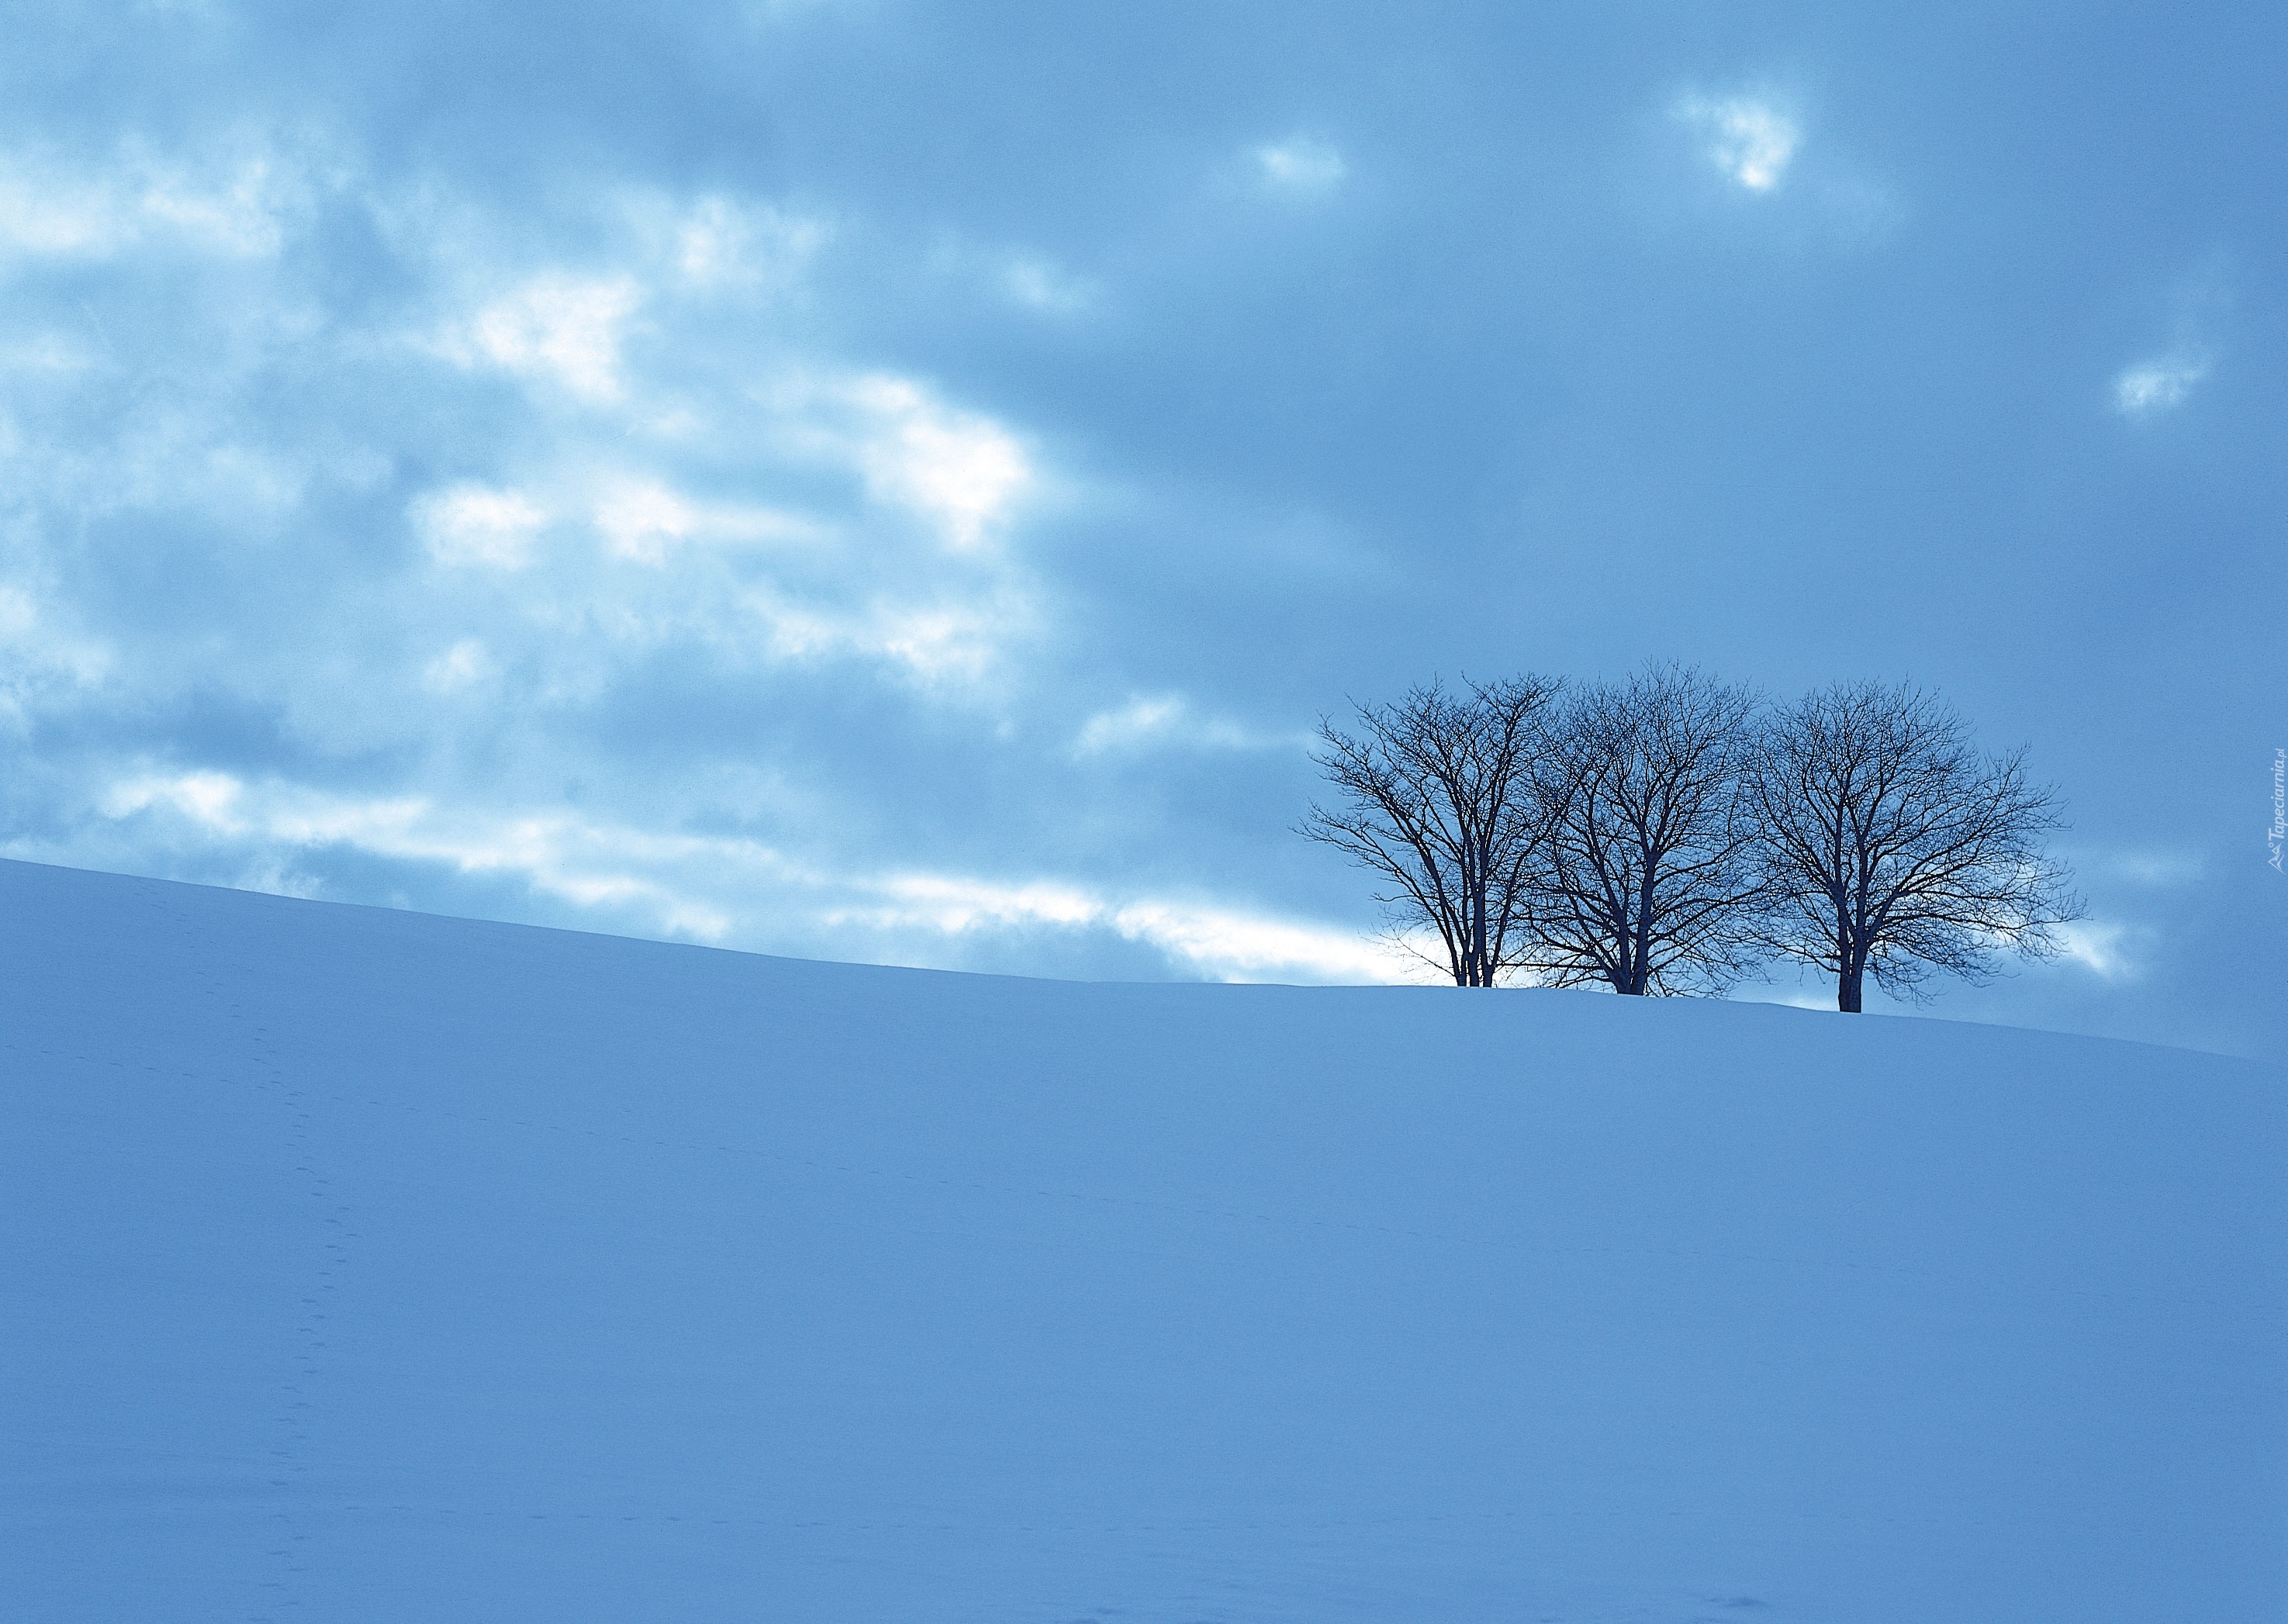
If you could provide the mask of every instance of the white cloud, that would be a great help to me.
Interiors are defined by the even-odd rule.
[[[725,193],[686,200],[640,191],[616,194],[601,213],[616,257],[609,274],[500,274],[476,225],[436,210],[409,212],[398,234],[436,243],[460,284],[492,289],[430,330],[429,346],[466,368],[504,368],[562,388],[592,409],[550,429],[554,457],[425,497],[412,515],[439,563],[513,570],[531,561],[543,533],[561,542],[576,523],[595,537],[593,551],[552,546],[549,571],[512,606],[550,646],[517,654],[512,632],[490,640],[520,669],[585,662],[579,693],[600,692],[624,651],[674,646],[704,648],[727,669],[845,659],[874,662],[897,680],[957,698],[1005,670],[1010,645],[1039,626],[1038,593],[1006,544],[1018,517],[1045,484],[1028,440],[993,416],[955,405],[923,380],[886,371],[853,372],[809,361],[783,317],[783,295],[824,230],[773,205]],[[1039,261],[1022,289],[1051,302],[1078,295]],[[622,340],[640,311],[647,344],[629,353]],[[964,262],[971,274],[1006,263],[989,257]],[[657,581],[632,581],[624,564],[658,572]]]
[[[111,654],[103,645],[63,634],[55,628],[35,594],[20,587],[0,585],[0,659],[9,669],[60,675],[80,685],[91,685],[101,680],[111,666]]]
[[[684,860],[704,848],[746,848],[746,844],[664,838],[585,823],[565,813],[497,818],[441,813],[425,799],[347,801],[301,797],[272,812],[267,830],[275,838],[301,846],[346,844],[398,860],[448,863],[465,874],[509,874],[520,876],[540,891],[586,908],[634,907],[653,915],[663,933],[714,941],[727,934],[733,921],[720,910],[632,868]]]
[[[893,931],[920,928],[949,937],[982,930],[1048,926],[1069,929],[1108,928],[1125,939],[1148,943],[1208,978],[1232,981],[1291,978],[1311,981],[1403,982],[1414,978],[1410,966],[1383,947],[1347,932],[1208,905],[1156,899],[1114,900],[1081,887],[1053,881],[1014,885],[934,873],[891,875],[870,883],[884,902],[840,910],[829,917]]]
[[[718,941],[732,928],[732,917],[703,899],[684,895],[650,869],[671,868],[697,858],[704,864],[774,862],[771,853],[751,843],[659,836],[580,820],[568,814],[506,815],[441,808],[425,796],[345,797],[289,785],[249,785],[226,773],[200,772],[124,779],[102,799],[102,811],[116,820],[166,810],[214,836],[294,848],[344,846],[396,860],[445,864],[466,875],[516,875],[544,894],[589,908],[632,909],[670,935]],[[274,852],[266,860],[272,872],[282,872]]]
[[[2197,852],[2148,851],[2120,853],[2098,860],[2117,875],[2138,883],[2157,886],[2173,886],[2192,883],[2205,876],[2206,864],[2204,855]]]
[[[1836,1010],[1837,999],[1832,990],[1823,993],[1801,990],[1791,991],[1769,990],[1733,994],[1742,1002],[1765,1003],[1809,1010],[1830,1011]]]
[[[857,477],[865,501],[845,513],[796,513],[763,503],[701,501],[657,476],[632,471],[592,481],[593,520],[615,557],[691,573],[681,627],[708,626],[739,654],[797,662],[849,656],[881,663],[935,690],[973,687],[1000,669],[1010,644],[1037,629],[1040,611],[1029,578],[1000,543],[1040,478],[1025,442],[992,417],[949,406],[918,381],[887,374],[819,377],[791,368],[743,400],[753,444],[798,463],[822,463]],[[720,554],[735,547],[767,550],[742,566],[707,565],[695,551],[703,545]]]
[[[1121,709],[1098,713],[1087,718],[1074,744],[1075,754],[1084,757],[1132,749],[1164,737],[1180,724],[1188,709],[1181,696],[1167,695],[1155,698],[1138,698]]]
[[[1006,260],[999,280],[1009,297],[1018,304],[1045,314],[1069,316],[1087,308],[1094,301],[1092,289],[1044,258],[1021,254]]]
[[[85,345],[65,334],[51,330],[40,333],[0,350],[0,370],[63,375],[82,372],[93,363],[94,357]]]
[[[628,479],[618,482],[599,504],[595,512],[595,526],[608,538],[612,551],[622,557],[653,564],[662,563],[670,546],[692,536],[699,523],[699,517],[687,501],[655,480]]]
[[[23,252],[44,255],[101,257],[133,238],[139,226],[132,210],[107,189],[48,183],[17,170],[0,170],[0,243]]]
[[[1263,180],[1275,187],[1295,194],[1323,194],[1336,187],[1347,175],[1347,164],[1339,150],[1323,141],[1303,135],[1253,148],[1252,158]]]
[[[594,522],[615,556],[653,566],[663,565],[679,544],[692,542],[741,543],[817,543],[827,538],[827,528],[814,521],[774,509],[750,505],[703,503],[680,495],[657,479],[622,476],[608,481],[594,509]]]
[[[1677,116],[1702,133],[1704,156],[1736,184],[1751,192],[1767,193],[1777,188],[1801,144],[1801,131],[1796,121],[1764,99],[1744,96],[1713,99],[1696,95],[1685,98],[1677,107]]]
[[[449,566],[482,566],[504,570],[520,569],[529,562],[532,541],[549,518],[545,511],[522,493],[465,483],[415,501],[410,515],[434,560]]]
[[[878,652],[902,663],[924,679],[981,681],[998,661],[1005,643],[1031,624],[1030,607],[1021,600],[989,600],[878,607],[854,622],[855,634],[847,640],[862,652]]]
[[[985,291],[997,298],[1038,315],[1067,320],[1091,309],[1098,300],[1099,291],[1094,284],[1037,250],[975,242],[955,233],[942,234],[929,250],[924,264],[933,274]]]
[[[2114,403],[2118,413],[2134,420],[2158,416],[2181,404],[2209,371],[2208,357],[2199,353],[2181,351],[2130,366],[2117,376],[2114,385]]]
[[[1021,884],[998,883],[945,875],[906,874],[879,879],[868,887],[889,899],[890,906],[871,910],[870,921],[878,926],[922,926],[942,934],[957,934],[990,927],[1022,926],[1041,923],[1076,927],[1100,923],[1107,911],[1101,900],[1085,891],[1063,883],[1045,882]]]
[[[112,652],[107,645],[69,633],[52,623],[52,618],[31,591],[14,586],[0,586],[0,717],[20,725],[29,706],[58,691],[94,689],[107,678],[115,665]]]
[[[643,302],[642,289],[631,275],[583,278],[553,272],[532,279],[509,295],[486,305],[460,329],[449,334],[439,348],[464,366],[488,363],[528,377],[552,380],[581,400],[600,403],[616,401],[623,393],[620,350],[625,321]]]
[[[264,778],[74,760],[73,805],[114,812],[61,856],[155,870],[202,841],[266,885],[306,890],[319,847],[347,844],[390,861],[527,875],[536,892],[599,909],[600,927],[702,935],[785,912],[753,902],[770,865],[720,844],[677,846],[641,805],[691,790],[739,749],[699,745],[664,786],[627,783],[596,737],[658,693],[662,669],[715,706],[808,704],[816,666],[844,689],[876,683],[897,702],[1002,709],[1049,605],[1013,543],[1049,475],[1024,432],[916,376],[844,367],[788,309],[781,273],[798,271],[818,234],[751,198],[673,198],[645,215],[623,190],[592,200],[584,226],[489,217],[449,187],[357,187],[414,285],[408,299],[336,310],[301,258],[219,270],[179,250],[21,313],[0,343],[39,341],[10,361],[83,368],[101,441],[51,458],[37,409],[56,385],[29,372],[0,374],[14,397],[0,421],[10,475],[63,492],[29,505],[26,562],[70,551],[70,520],[136,503],[169,517],[213,577],[295,596],[280,642],[235,640],[226,693],[281,717],[274,763],[393,750],[408,773],[381,799],[333,796]],[[233,218],[229,186],[131,194],[114,185],[89,217],[29,223],[72,252],[123,252],[134,242],[257,243],[260,224]],[[73,642],[29,589],[0,600],[0,717],[70,715],[74,685],[109,670],[103,646]],[[271,623],[263,597],[207,614],[128,616],[117,629],[124,706],[179,705],[237,615]],[[975,294],[1055,302],[1080,296],[1045,258],[974,260]],[[441,470],[389,501],[377,536],[338,523],[352,468],[375,496],[405,468]],[[179,327],[167,388],[122,394],[156,320]],[[503,797],[553,795],[577,780],[597,820],[487,813]],[[255,553],[306,536],[363,565],[280,574]],[[258,383],[282,356],[300,376],[343,382],[341,399],[300,393],[282,409]],[[837,741],[789,759],[785,772],[831,785],[857,748]],[[770,947],[814,951],[828,936],[798,907]],[[366,548],[395,535],[398,573],[377,575]],[[848,838],[804,807],[806,837]],[[277,177],[250,172],[242,196],[260,199]],[[875,894],[846,879],[800,894]],[[584,257],[554,257],[568,229]]]
[[[2127,926],[2093,921],[2080,921],[2062,925],[2056,930],[2063,957],[2109,981],[2133,978],[2140,968],[2130,954],[2126,945],[2133,933]]]
[[[831,234],[826,224],[766,203],[749,202],[718,194],[701,197],[674,217],[671,226],[672,262],[686,281],[701,288],[751,288],[762,283],[783,284],[799,273]],[[639,214],[654,213],[652,209],[639,208]]]
[[[423,674],[424,685],[434,693],[450,693],[481,683],[494,674],[494,665],[485,644],[479,638],[462,638],[428,664]]]
[[[100,804],[115,820],[167,812],[214,838],[274,848],[257,856],[263,873],[285,873],[274,849],[346,846],[391,860],[445,864],[463,873],[518,875],[541,893],[581,907],[642,919],[663,933],[714,942],[740,940],[765,922],[782,929],[793,911],[817,938],[848,937],[854,927],[901,958],[931,963],[965,937],[1003,930],[1102,930],[1152,947],[1208,979],[1404,982],[1420,978],[1401,955],[1347,931],[1209,903],[1159,898],[1116,899],[1066,881],[1000,882],[940,873],[835,874],[806,869],[754,840],[647,833],[556,812],[526,814],[443,806],[424,796],[346,797],[284,784],[250,785],[223,772],[131,776],[114,785]]]
[[[989,417],[947,408],[910,380],[873,374],[847,385],[846,395],[867,419],[856,448],[858,463],[876,496],[900,503],[933,521],[949,544],[957,551],[974,551],[1005,522],[1036,479],[1024,448],[1013,435]]]
[[[1316,981],[1383,983],[1409,982],[1418,978],[1414,967],[1379,945],[1348,932],[1209,907],[1139,902],[1119,907],[1111,921],[1124,937],[1148,941],[1211,978],[1229,981],[1297,978]]]
[[[179,161],[131,150],[92,170],[71,172],[0,154],[0,248],[37,256],[100,259],[163,240],[231,257],[258,257],[275,254],[284,240],[288,221],[306,186],[298,171],[264,154]]]
[[[232,775],[211,772],[196,772],[171,777],[149,777],[124,780],[111,787],[99,802],[105,814],[113,818],[125,818],[158,805],[168,806],[218,833],[236,835],[248,827],[236,812],[244,786]]]
[[[855,659],[949,698],[974,697],[1006,669],[1009,650],[1040,629],[1041,607],[1029,575],[997,544],[1021,491],[1037,478],[1020,442],[989,419],[945,408],[917,384],[878,378],[795,386],[761,398],[764,460],[735,477],[769,484],[772,451],[829,463],[862,480],[866,497],[846,512],[813,515],[757,502],[703,498],[648,465],[643,447],[567,448],[575,466],[524,470],[514,486],[462,483],[417,498],[408,516],[433,559],[444,567],[517,571],[535,563],[546,539],[549,569],[501,609],[512,618],[486,634],[520,668],[584,673],[567,693],[600,693],[620,666],[641,651],[677,646],[706,651],[727,670]],[[563,545],[576,521],[596,538],[593,550]]]
[[[772,587],[757,587],[743,598],[743,606],[759,626],[766,652],[775,659],[800,661],[848,655],[888,663],[930,685],[978,684],[997,669],[1007,643],[1032,630],[1036,615],[1029,599],[1011,592],[913,603],[882,601],[852,606],[793,598]]]
[[[1084,722],[1074,742],[1071,754],[1079,758],[1170,747],[1201,749],[1246,749],[1299,747],[1308,742],[1307,735],[1266,736],[1224,719],[1198,717],[1182,695],[1138,696],[1124,706],[1094,714]]]
[[[283,242],[282,206],[289,184],[266,159],[251,159],[223,178],[177,174],[154,177],[139,199],[143,210],[153,218],[171,226],[186,237],[206,242],[224,252],[247,257],[274,254]]]

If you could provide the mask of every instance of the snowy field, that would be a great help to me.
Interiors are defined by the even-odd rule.
[[[1505,1624],[1568,1620],[2260,1624],[2288,1615],[2287,1198],[2283,1072],[2205,1055],[1974,1026],[1579,994],[1065,984],[805,963],[0,864],[5,1457],[0,1616],[20,1620],[775,1620],[883,1624]]]

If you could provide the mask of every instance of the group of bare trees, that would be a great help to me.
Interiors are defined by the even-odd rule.
[[[1834,976],[1839,1010],[1859,1011],[1866,978],[1893,994],[1918,998],[1934,972],[1979,977],[2004,948],[2038,956],[2056,950],[2055,927],[2080,915],[2065,869],[2044,852],[2043,837],[2059,825],[2054,791],[2028,781],[2022,749],[1994,757],[1975,749],[1961,719],[1934,695],[1910,686],[1843,682],[1780,705],[1688,667],[1653,665],[1620,682],[1577,685],[1531,676],[1450,690],[1434,681],[1394,704],[1359,706],[1355,732],[1322,720],[1322,766],[1339,801],[1313,807],[1299,831],[1339,850],[1378,875],[1390,936],[1471,987],[1517,978],[1555,986],[1601,983],[1631,994],[1722,991],[1776,958]]]

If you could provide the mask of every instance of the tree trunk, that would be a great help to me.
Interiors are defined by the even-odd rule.
[[[1487,961],[1486,898],[1484,883],[1481,881],[1474,889],[1474,917],[1472,923],[1472,956],[1476,978],[1475,986],[1491,986],[1492,979]],[[1484,858],[1480,854],[1480,871],[1482,875]]]
[[[1847,965],[1839,976],[1838,1006],[1839,1012],[1862,1013],[1862,983],[1864,967]]]

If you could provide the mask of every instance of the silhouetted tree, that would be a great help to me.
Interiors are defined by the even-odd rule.
[[[1672,664],[1649,666],[1623,683],[1601,685],[1579,692],[1553,731],[1552,747],[1537,764],[1536,789],[1549,828],[1529,908],[1529,943],[1518,961],[1548,984],[1576,985],[1601,981],[1628,995],[1724,988],[1753,961],[1752,918],[1756,904],[1755,829],[1741,797],[1740,772],[1749,755],[1757,697],[1751,689],[1721,684],[1692,669]]]
[[[1976,751],[1960,718],[1933,694],[1863,681],[1818,690],[1769,719],[1748,777],[1769,903],[1763,939],[1772,950],[1837,976],[1839,1010],[1857,1013],[1867,973],[1887,992],[1917,998],[1933,971],[1982,977],[1999,947],[2040,957],[2056,950],[2053,927],[2081,915],[2064,868],[2044,854],[2041,837],[2059,825],[2054,790],[2027,783],[2023,749],[1994,757]]]
[[[1559,683],[1528,675],[1452,693],[1434,680],[1389,706],[1357,706],[1358,731],[1352,735],[1321,718],[1322,770],[1344,803],[1331,811],[1315,803],[1298,832],[1334,847],[1390,882],[1378,895],[1393,940],[1450,972],[1458,986],[1491,986],[1514,962],[1519,943],[1516,929],[1531,866],[1542,843],[1546,816],[1529,781]],[[1425,928],[1438,938],[1443,960],[1421,951],[1417,939]]]

